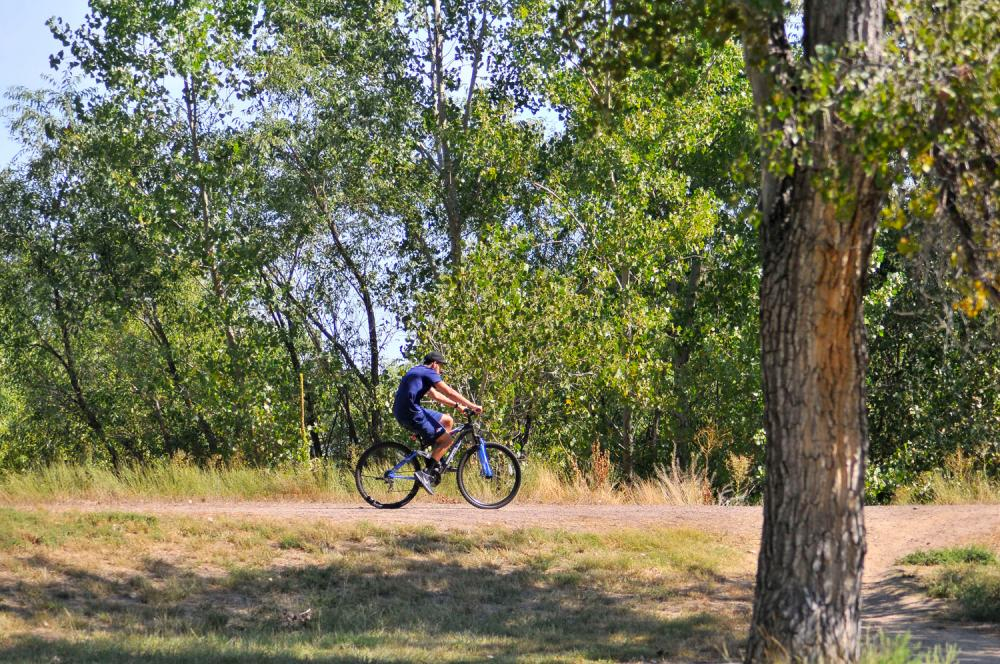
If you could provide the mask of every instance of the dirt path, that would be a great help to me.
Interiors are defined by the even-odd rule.
[[[47,509],[96,511],[115,510],[170,515],[222,515],[276,519],[316,519],[344,523],[364,521],[389,524],[430,524],[447,529],[472,529],[484,527],[555,527],[574,530],[604,530],[620,527],[664,526],[684,527],[723,534],[736,539],[750,553],[757,552],[761,523],[760,507],[573,505],[514,504],[498,511],[478,511],[466,505],[435,503],[424,500],[400,510],[378,511],[360,504],[338,504],[275,502],[109,502],[81,501],[42,505]],[[927,598],[893,563],[900,557],[917,549],[950,546],[1000,536],[1000,506],[969,506],[899,506],[866,508],[868,543],[864,604],[865,627],[892,633],[910,632],[914,641],[925,647],[951,644],[960,647],[960,662],[975,664],[1000,662],[1000,627],[956,623],[943,617],[943,605]]]

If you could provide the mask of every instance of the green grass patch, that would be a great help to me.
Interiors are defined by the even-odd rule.
[[[960,617],[970,620],[1000,623],[1000,559],[989,547],[975,546],[921,551],[910,554],[899,560],[900,564],[932,567],[936,568],[922,579],[932,597],[955,601]]]
[[[690,530],[650,529],[593,534],[529,528],[444,531],[431,527],[384,527],[370,522],[347,526],[323,522],[139,516],[116,513],[52,513],[41,510],[2,509],[0,564],[0,661],[23,662],[170,662],[449,662],[470,661],[529,662],[634,661],[657,659],[718,660],[738,651],[749,621],[752,557],[718,537]]]
[[[868,639],[862,649],[862,653],[859,664],[952,664],[958,661],[957,648],[951,647],[946,649],[936,648],[921,652],[915,649],[908,634],[896,636],[889,636],[880,633],[877,637]]]
[[[898,564],[928,566],[966,564],[979,564],[983,565],[998,564],[998,558],[994,552],[983,546],[973,545],[972,546],[938,549],[919,551],[909,554],[898,560]]]
[[[1000,565],[985,566],[966,565],[964,566],[949,566],[936,575],[929,587],[930,594],[934,597],[956,600],[964,618],[977,621],[1000,623]]]

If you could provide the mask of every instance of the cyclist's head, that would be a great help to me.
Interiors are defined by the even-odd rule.
[[[440,366],[444,366],[446,363],[444,356],[440,352],[436,351],[431,351],[424,357],[423,364],[429,366],[436,363]]]

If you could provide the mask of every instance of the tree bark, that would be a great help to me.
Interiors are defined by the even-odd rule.
[[[859,656],[860,595],[865,543],[863,514],[864,468],[868,442],[864,387],[866,355],[862,297],[883,192],[850,147],[854,135],[833,117],[813,120],[816,134],[809,148],[813,167],[797,161],[791,175],[783,177],[767,171],[765,154],[761,196],[761,251],[763,270],[761,289],[761,334],[768,468],[764,497],[764,521],[753,616],[745,661],[855,662]],[[857,59],[877,58],[885,12],[884,0],[827,0],[805,3],[804,56],[807,64],[819,45],[841,46],[857,42],[867,47]],[[763,131],[774,128],[774,121],[764,110],[775,86],[782,85],[791,62],[782,24],[771,16],[759,21],[756,32],[744,39],[749,73]]]

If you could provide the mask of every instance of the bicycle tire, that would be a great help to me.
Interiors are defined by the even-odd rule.
[[[356,486],[363,499],[369,504],[378,509],[398,509],[411,501],[420,489],[419,483],[414,479],[386,479],[385,474],[413,452],[410,448],[396,442],[385,442],[375,444],[364,452],[357,463],[354,474]],[[415,472],[421,469],[417,457],[413,459],[404,468]]]
[[[457,468],[457,483],[462,496],[472,505],[481,509],[498,509],[510,503],[518,492],[521,481],[521,470],[519,461],[510,449],[497,443],[485,443],[487,459],[493,472],[493,478],[485,478],[479,456],[479,444],[467,450],[462,457]]]

